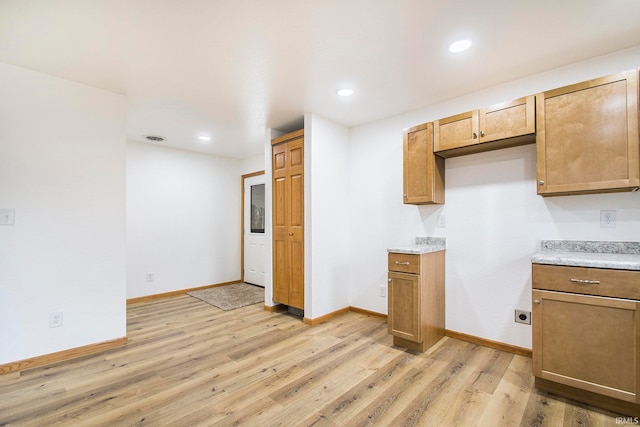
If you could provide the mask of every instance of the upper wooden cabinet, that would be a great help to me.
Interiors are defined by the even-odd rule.
[[[640,186],[640,145],[638,137],[638,74],[636,70],[629,71],[560,88],[536,95],[537,115],[537,162],[538,194],[546,195],[597,193],[629,190]]]
[[[444,159],[433,154],[433,123],[426,123],[405,130],[403,140],[403,185],[404,189],[403,200],[404,204],[444,204],[444,180],[445,176]]]
[[[535,142],[535,97],[532,95],[511,101],[498,104],[434,121],[434,151],[443,157],[450,157],[531,143]]]

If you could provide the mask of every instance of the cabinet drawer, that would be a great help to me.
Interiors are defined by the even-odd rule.
[[[420,274],[420,255],[413,254],[388,253],[388,270],[393,271],[407,273]]]
[[[581,294],[640,300],[640,271],[618,270],[536,264],[532,264],[532,289],[548,290]]]

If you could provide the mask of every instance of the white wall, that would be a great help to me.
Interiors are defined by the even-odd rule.
[[[262,171],[266,169],[265,162],[265,157],[263,153],[244,159],[240,160],[240,169],[241,175],[249,174],[255,172]]]
[[[241,183],[240,160],[231,159],[129,141],[127,152],[127,298],[131,298],[232,281],[240,280],[240,253]],[[147,282],[145,275],[149,272],[154,274],[154,282]]]
[[[305,317],[313,319],[349,306],[350,243],[349,208],[349,129],[315,114],[306,114],[305,119],[305,313]]]
[[[0,225],[0,364],[119,338],[126,336],[125,273],[125,193],[126,99],[119,95],[0,63],[0,208],[15,209],[15,226]],[[63,312],[63,327],[49,329],[49,314],[53,312]]]
[[[414,125],[499,102],[640,66],[640,47],[631,49],[530,77],[419,110],[351,129],[350,163],[351,235],[351,305],[383,313],[387,312],[386,299],[378,296],[379,286],[386,286],[386,247],[412,243],[415,236],[447,236],[446,277],[446,328],[468,334],[527,348],[531,348],[531,328],[513,322],[515,308],[530,309],[531,277],[530,256],[539,249],[541,239],[603,240],[640,241],[640,193],[626,193],[542,198],[536,195],[535,176],[535,149],[532,145],[461,157],[446,160],[446,204],[442,206],[406,206],[402,204],[402,130]],[[617,209],[618,224],[616,229],[600,229],[599,210]],[[436,228],[436,218],[441,212],[447,216],[447,228]]]

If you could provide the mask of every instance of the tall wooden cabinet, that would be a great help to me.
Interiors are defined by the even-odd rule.
[[[445,290],[444,286],[445,250],[420,254],[388,253],[388,330],[394,337],[394,345],[409,348],[417,351],[424,352],[444,336],[445,320]]]
[[[425,123],[405,130],[403,136],[403,204],[444,204],[444,190],[445,170],[444,159],[434,154],[433,149],[433,123]]]
[[[545,92],[536,96],[537,120],[537,163],[538,195],[554,195],[622,191],[640,187],[640,143],[638,137],[638,75],[636,70],[621,73],[568,86]]]
[[[273,180],[272,184],[273,260],[273,300],[289,306],[304,310],[304,130],[300,130],[279,137],[272,140],[272,164]]]

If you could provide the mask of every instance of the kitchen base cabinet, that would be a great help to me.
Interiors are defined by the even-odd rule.
[[[532,314],[533,340],[533,373],[542,388],[561,394],[571,393],[570,397],[590,403],[635,416],[640,415],[640,310],[640,301],[626,298],[593,295],[593,293],[602,293],[602,289],[616,287],[616,275],[620,276],[619,290],[624,290],[631,274],[635,275],[635,288],[640,282],[640,273],[589,268],[552,266],[533,264]],[[573,287],[572,292],[567,292],[568,285]]]
[[[436,343],[444,336],[445,318],[444,272],[445,258],[445,251],[438,251],[422,254],[411,254],[389,253],[388,258],[389,271],[388,276],[388,330],[394,337],[394,345],[411,349],[421,352],[425,351]]]

